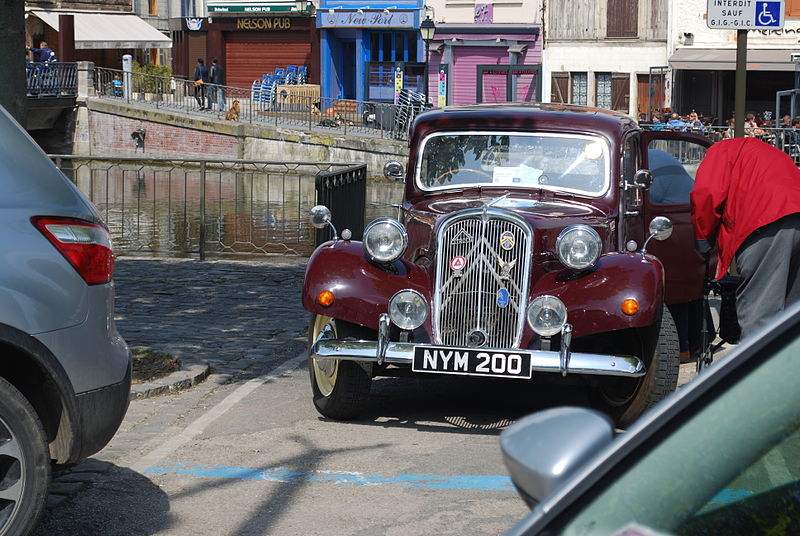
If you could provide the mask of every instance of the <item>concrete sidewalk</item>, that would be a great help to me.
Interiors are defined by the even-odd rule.
[[[212,368],[215,373],[235,375],[247,370],[255,364],[264,365],[266,361],[280,359],[276,350],[289,340],[304,335],[309,317],[302,308],[300,294],[305,266],[307,259],[303,257],[274,257],[257,260],[218,260],[202,262],[192,259],[121,257],[117,259],[115,275],[116,291],[115,316],[118,329],[130,346],[148,348],[170,354],[181,360],[181,370],[154,382],[133,385],[131,397],[143,398],[187,388],[204,379]]]

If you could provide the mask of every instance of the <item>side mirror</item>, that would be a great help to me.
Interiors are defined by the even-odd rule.
[[[634,185],[639,188],[646,190],[651,187],[653,182],[653,178],[652,174],[649,170],[645,169],[640,169],[635,173],[634,178]]]
[[[507,428],[501,435],[500,441],[504,462],[518,491],[527,504],[532,508],[560,486],[600,450],[612,441],[614,428],[612,422],[606,415],[591,409],[572,407],[558,407],[535,413],[520,420]]]
[[[657,216],[649,223],[649,232],[656,240],[663,241],[670,237],[673,231],[673,224],[669,218],[662,216]]]
[[[673,231],[673,225],[670,219],[664,216],[657,216],[649,223],[649,235],[642,248],[642,254],[645,254],[647,246],[650,240],[655,238],[656,240],[663,241],[670,237]]]
[[[394,180],[403,181],[405,177],[405,173],[403,165],[399,162],[395,161],[390,161],[385,164],[384,169],[384,177]]]
[[[317,205],[312,208],[310,214],[310,219],[312,226],[318,229],[322,229],[323,228],[330,224],[331,218],[331,211],[326,206],[322,205]]]

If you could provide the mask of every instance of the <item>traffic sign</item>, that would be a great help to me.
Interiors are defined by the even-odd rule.
[[[778,29],[783,27],[784,21],[784,0],[708,0],[707,9],[707,27],[714,29],[734,29],[738,30],[759,29]]]

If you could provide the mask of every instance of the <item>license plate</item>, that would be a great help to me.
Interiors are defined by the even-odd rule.
[[[486,349],[454,348],[449,348],[430,346],[416,346],[414,352],[412,371],[417,372],[478,376],[505,377],[527,379],[531,379],[531,353],[522,351],[507,351]]]

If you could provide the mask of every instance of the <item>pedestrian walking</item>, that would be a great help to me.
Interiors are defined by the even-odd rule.
[[[224,88],[225,82],[225,72],[223,67],[219,63],[217,58],[212,58],[212,65],[210,69],[210,81],[211,87],[209,88],[208,99],[208,109],[212,108],[212,98],[217,102],[219,112],[225,112],[225,92]]]
[[[207,66],[206,67],[202,58],[197,58],[197,65],[194,74],[194,84],[195,98],[199,106],[199,110],[204,110],[205,106],[207,87],[206,87],[209,82],[209,70]]]
[[[757,139],[745,137],[719,141],[710,148],[698,169],[694,189],[691,194],[692,219],[699,250],[708,256],[716,244],[718,255],[716,279],[722,278],[735,260],[740,280],[736,293],[736,311],[744,338],[769,322],[770,318],[800,298],[800,172],[790,157],[778,148]]]

